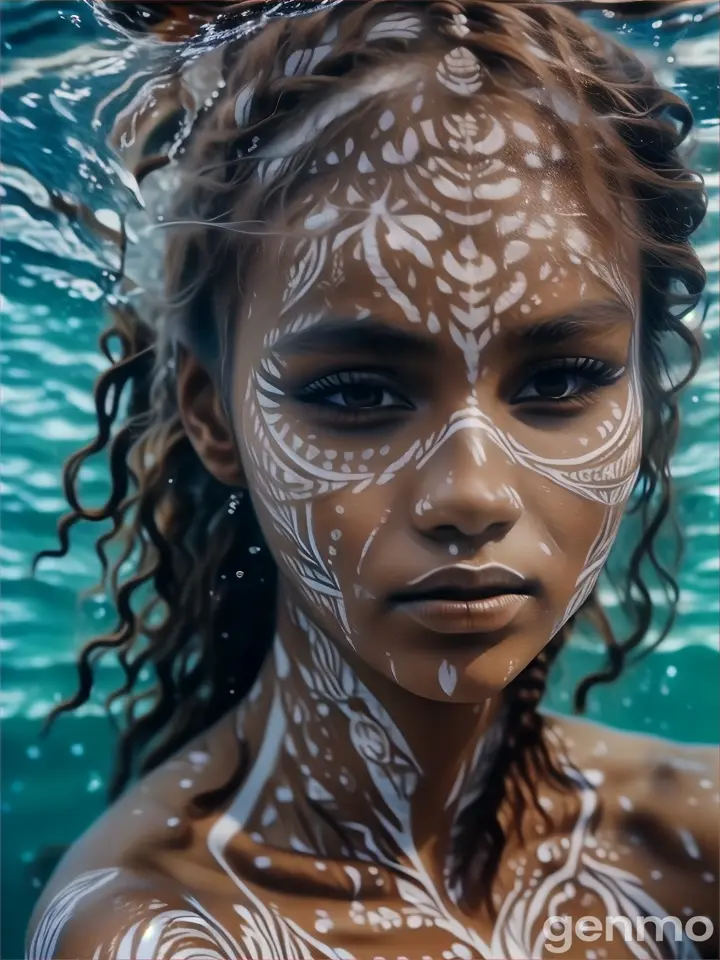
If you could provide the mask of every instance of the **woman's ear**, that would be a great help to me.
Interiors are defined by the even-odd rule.
[[[231,487],[245,486],[244,474],[231,424],[224,407],[220,392],[212,376],[202,364],[186,349],[180,348],[177,355],[177,393],[178,411],[187,435],[203,465],[219,482]]]

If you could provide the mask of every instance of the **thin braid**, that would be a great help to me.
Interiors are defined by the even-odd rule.
[[[546,740],[544,719],[538,709],[546,690],[552,668],[573,625],[568,623],[506,690],[504,698],[504,722],[501,745],[493,759],[492,777],[488,777],[481,796],[464,811],[459,826],[456,867],[458,878],[471,881],[463,884],[462,889],[476,891],[476,899],[466,906],[475,910],[482,900],[494,917],[496,909],[491,893],[502,852],[511,833],[520,840],[524,837],[527,812],[531,807],[549,830],[551,825],[550,816],[540,802],[539,787],[552,784],[561,791],[570,791],[572,783],[550,750]],[[504,809],[510,817],[501,815]]]

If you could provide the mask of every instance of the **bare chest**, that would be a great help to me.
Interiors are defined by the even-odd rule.
[[[339,960],[401,960],[451,960],[564,957],[581,960],[608,960],[701,957],[703,928],[687,930],[688,917],[671,917],[661,901],[665,891],[660,880],[641,881],[630,869],[633,852],[609,848],[594,837],[571,835],[541,841],[502,863],[493,902],[496,909],[460,907],[444,884],[435,883],[419,857],[387,869],[363,861],[333,862],[304,857],[285,859],[269,850],[249,851],[214,862],[212,884],[193,892],[192,903],[201,906],[207,933],[223,956],[277,958],[327,957]]]

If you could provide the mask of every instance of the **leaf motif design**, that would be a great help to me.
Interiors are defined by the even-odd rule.
[[[396,883],[397,889],[403,901],[415,908],[419,913],[426,917],[436,920],[444,918],[444,914],[438,907],[435,901],[423,887],[406,879],[401,878],[397,878]]]

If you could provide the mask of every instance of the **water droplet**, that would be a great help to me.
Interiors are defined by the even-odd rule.
[[[102,779],[96,774],[92,774],[88,783],[87,787],[87,791],[92,793],[97,792],[101,788],[102,784]]]
[[[242,579],[244,575],[244,571],[240,570],[236,571],[236,576],[238,579]]]

